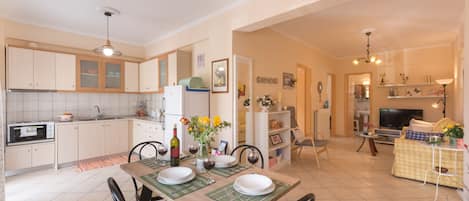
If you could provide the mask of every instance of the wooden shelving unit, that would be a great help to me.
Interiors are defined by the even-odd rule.
[[[255,144],[261,151],[264,158],[265,162],[264,169],[271,169],[275,170],[284,166],[290,164],[291,158],[291,152],[290,129],[290,111],[282,111],[278,112],[255,112]],[[281,122],[283,128],[271,129],[270,126],[270,120],[276,120]],[[273,145],[271,141],[271,136],[278,134],[281,138],[283,143]]]
[[[434,83],[413,83],[407,84],[393,83],[389,83],[391,84],[378,85],[379,88],[385,88],[402,87],[425,87],[434,86],[438,86],[438,84]]]
[[[388,99],[427,99],[438,98],[442,98],[445,96],[430,95],[426,96],[428,95],[417,95],[413,96],[387,96]]]

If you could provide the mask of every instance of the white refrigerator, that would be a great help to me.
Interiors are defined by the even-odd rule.
[[[177,128],[177,135],[180,140],[180,153],[187,152],[189,145],[194,143],[193,137],[189,135],[185,127],[181,124],[180,120],[182,116],[189,118],[195,116],[209,116],[210,112],[209,94],[209,90],[205,90],[199,89],[195,90],[191,89],[188,89],[184,86],[179,85],[177,86],[168,86],[164,88],[165,108],[165,143],[169,146],[171,138],[173,137],[173,129],[175,124]],[[169,154],[167,154],[169,158]]]

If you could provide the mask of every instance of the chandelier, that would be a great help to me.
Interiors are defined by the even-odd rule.
[[[109,7],[105,7],[101,9],[104,10],[104,14],[106,17],[106,23],[107,27],[106,32],[107,33],[106,38],[105,44],[97,48],[93,49],[94,52],[99,54],[103,54],[105,56],[121,56],[122,54],[121,52],[117,50],[111,45],[111,41],[109,39],[109,18],[113,15],[118,15],[120,12],[117,10]]]
[[[367,37],[366,55],[366,57],[362,57],[354,59],[353,62],[354,65],[357,65],[363,62],[366,63],[370,63],[378,65],[382,63],[382,60],[377,58],[376,56],[371,56],[370,53],[370,37],[372,33],[373,32],[369,31],[365,33]]]

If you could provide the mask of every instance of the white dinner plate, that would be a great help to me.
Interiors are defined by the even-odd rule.
[[[264,192],[265,192],[270,188],[272,187],[273,183],[271,179],[263,175],[257,174],[248,174],[240,176],[236,179],[234,183],[236,187],[237,187],[242,191],[248,194],[258,194]]]
[[[192,176],[193,172],[193,170],[189,168],[185,167],[173,167],[162,170],[158,175],[158,178],[160,178],[167,182],[174,183],[176,183],[187,180],[188,178]]]
[[[213,159],[215,162],[215,168],[222,168],[231,167],[237,164],[237,161],[235,157],[230,155],[217,155],[219,156],[215,156]]]
[[[158,176],[157,179],[158,182],[166,185],[176,185],[185,183],[193,180],[196,176],[195,172],[194,174],[193,172],[192,174],[187,177],[187,178],[180,180],[167,180],[163,178]]]
[[[236,189],[234,190],[242,194],[250,196],[254,196],[265,195],[271,193],[275,190],[275,185],[273,182],[272,185],[265,190],[264,191],[255,193],[251,192],[246,192],[241,189],[235,184],[233,184],[233,188]]]

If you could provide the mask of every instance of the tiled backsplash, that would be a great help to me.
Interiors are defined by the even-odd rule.
[[[136,111],[138,102],[143,101],[147,104],[147,110],[149,114],[152,110],[157,111],[161,105],[161,94],[127,94],[105,93],[87,93],[37,92],[7,92],[7,123],[28,121],[53,120],[58,115],[68,112],[72,113],[76,117],[90,117],[95,116],[97,112],[93,105],[99,105],[102,111],[106,115],[133,115]]]

